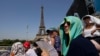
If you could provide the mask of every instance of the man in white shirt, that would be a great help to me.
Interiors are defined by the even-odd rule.
[[[35,49],[30,48],[32,49],[28,49],[27,53],[26,51],[26,56],[37,56],[34,50]]]
[[[23,46],[24,46],[26,54],[26,56],[37,56],[37,55],[32,47],[31,49],[30,47],[30,43],[31,42],[27,41],[25,42],[24,42]]]

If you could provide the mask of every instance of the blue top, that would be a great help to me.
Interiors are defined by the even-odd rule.
[[[61,41],[59,36],[56,36],[55,39],[55,45],[54,46],[57,51],[61,51]]]

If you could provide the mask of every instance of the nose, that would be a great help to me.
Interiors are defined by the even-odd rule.
[[[64,26],[65,28],[69,26],[67,25],[66,23]]]

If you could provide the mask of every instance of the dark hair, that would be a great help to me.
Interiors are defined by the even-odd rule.
[[[63,27],[65,24],[66,23],[69,25],[70,25],[70,22],[65,22],[61,25]]]
[[[45,31],[48,33],[46,34],[50,34],[54,31],[49,30]]]
[[[69,26],[70,24],[70,22],[64,22],[67,23]]]
[[[41,56],[42,51],[41,48],[36,48],[35,51],[38,56]]]
[[[33,46],[35,47],[39,47],[38,46],[36,42],[33,42]]]
[[[91,19],[90,18],[89,16],[85,16],[83,19],[83,20],[87,19]]]
[[[67,21],[65,17],[64,19],[64,25],[66,22],[69,26],[70,24],[71,23]]]

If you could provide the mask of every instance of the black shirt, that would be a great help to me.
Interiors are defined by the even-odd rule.
[[[98,52],[94,45],[93,46],[92,42],[85,38],[81,35],[80,34],[77,38],[73,39],[70,45],[69,50],[67,56],[99,56]]]

